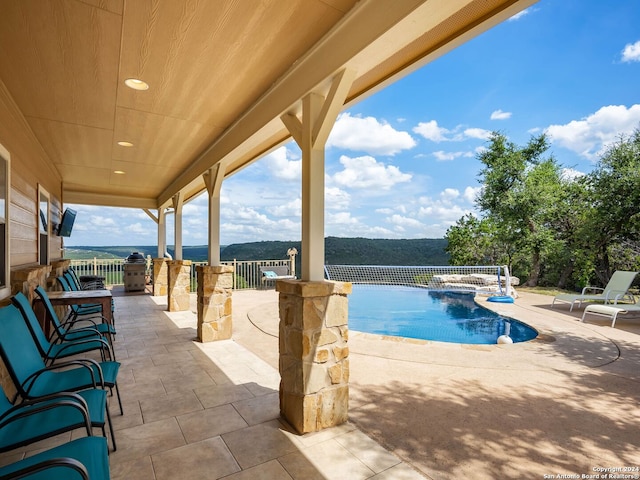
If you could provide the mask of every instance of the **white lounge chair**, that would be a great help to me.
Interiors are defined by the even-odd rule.
[[[551,306],[552,309],[556,301],[571,304],[570,312],[577,302],[579,308],[584,301],[602,302],[605,304],[616,304],[619,302],[626,301],[631,303],[635,303],[635,298],[628,291],[638,272],[620,271],[615,271],[605,288],[591,287],[590,286],[584,287],[581,294],[562,294],[555,297]]]
[[[612,320],[611,328],[615,328],[616,319],[619,314],[636,313],[640,314],[640,298],[634,305],[624,305],[620,304],[616,305],[589,305],[586,307],[581,320],[583,323],[585,320],[585,316],[589,314],[606,317],[610,317]]]

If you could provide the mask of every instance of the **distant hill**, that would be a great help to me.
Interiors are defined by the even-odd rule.
[[[448,265],[449,257],[445,250],[447,243],[446,239],[378,239],[327,237],[325,241],[325,260],[327,264],[370,265]],[[301,241],[263,241],[250,243],[232,244],[221,248],[221,260],[245,260],[286,259],[288,249],[294,247],[301,253]],[[77,259],[84,258],[126,258],[132,251],[155,257],[157,253],[157,246],[117,246],[111,247],[78,246],[65,249],[65,258]],[[207,261],[208,251],[206,244],[201,246],[183,246],[183,258],[195,261]],[[169,253],[174,254],[173,248],[168,247]],[[300,256],[298,256],[297,272],[299,267]]]

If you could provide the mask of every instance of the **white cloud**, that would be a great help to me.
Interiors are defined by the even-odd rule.
[[[445,188],[440,194],[441,198],[446,201],[450,201],[454,200],[460,196],[460,192],[456,189],[452,188]]]
[[[375,213],[382,215],[392,215],[394,210],[390,208],[379,208],[375,210]]]
[[[373,117],[367,117],[351,116],[348,112],[339,115],[328,139],[327,146],[341,148],[349,150],[366,152],[373,155],[393,155],[402,151],[415,147],[416,142],[408,132],[396,130],[386,122],[381,122]]]
[[[564,168],[561,172],[561,178],[565,180],[571,181],[581,177],[585,175],[585,173],[571,168]]]
[[[627,44],[624,48],[622,52],[622,62],[636,62],[640,61],[640,40],[632,44]]]
[[[468,128],[464,129],[463,126],[459,125],[452,130],[438,126],[437,120],[431,120],[427,122],[420,122],[417,126],[413,128],[414,132],[422,136],[426,139],[437,143],[445,141],[463,141],[470,138],[486,140],[490,136],[491,132],[487,130],[479,128]]]
[[[436,151],[431,154],[436,158],[437,161],[451,161],[457,158],[463,157],[467,158],[469,157],[473,157],[473,152],[465,152],[461,151],[453,152],[447,152],[440,150],[441,151]]]
[[[469,138],[473,138],[477,139],[486,140],[491,136],[491,131],[479,128],[470,128],[464,130],[464,136]]]
[[[351,200],[351,195],[347,192],[339,188],[335,187],[325,187],[325,205],[327,209],[334,209],[345,210],[349,208]]]
[[[498,109],[491,113],[490,119],[493,120],[505,120],[511,118],[512,114],[511,112],[505,112],[500,109]]]
[[[508,19],[508,21],[516,21],[527,15],[531,12],[531,8],[527,8],[517,13]]]
[[[415,219],[408,217],[403,216],[395,214],[385,219],[390,223],[394,225],[402,227],[402,229],[410,228],[411,229],[419,229],[424,226],[421,222]]]
[[[407,182],[411,180],[412,174],[402,173],[398,167],[378,162],[373,157],[367,156],[352,158],[342,155],[339,160],[345,169],[333,175],[332,180],[339,186],[352,188],[377,190],[375,189],[387,190],[399,183]]]
[[[462,156],[465,152],[452,152],[436,151],[432,153],[436,158],[437,161],[451,161]]]
[[[627,108],[623,105],[616,105],[604,106],[594,113],[579,120],[574,120],[564,125],[551,125],[545,130],[552,142],[577,153],[582,156],[592,160],[596,159],[608,145],[619,139],[621,135],[627,135],[632,133],[640,121],[640,103]]]
[[[427,139],[438,143],[442,141],[447,141],[446,135],[451,133],[447,128],[439,127],[436,120],[432,120],[428,122],[420,122],[417,126],[413,128],[413,131]]]
[[[302,212],[301,205],[301,199],[298,197],[283,205],[274,206],[268,209],[269,213],[277,217],[300,217]]]
[[[350,212],[339,212],[337,213],[326,213],[325,218],[325,222],[329,225],[347,225],[351,224],[351,225],[359,223],[359,222],[356,218],[352,217]]]
[[[297,159],[289,160],[288,155],[287,148],[283,146],[275,150],[266,156],[265,156],[263,160],[267,166],[270,174],[279,179],[289,181],[296,181],[301,179],[301,160]]]
[[[463,196],[463,197],[467,202],[471,203],[475,202],[476,198],[481,191],[482,187],[475,187],[467,186],[464,191]]]

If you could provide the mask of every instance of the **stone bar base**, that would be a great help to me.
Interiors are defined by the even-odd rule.
[[[197,335],[200,342],[208,342],[232,338],[232,293],[234,268],[230,266],[213,266],[203,265],[196,267],[197,277]]]
[[[296,280],[281,280],[276,282],[276,289],[279,293],[279,366],[281,378],[280,391],[280,408],[282,416],[301,434],[317,431],[344,423],[348,420],[349,377],[348,322],[348,296],[352,288],[350,283],[332,282],[304,282]]]
[[[164,296],[168,294],[168,259],[164,258],[153,258],[153,296]]]
[[[190,274],[192,261],[188,260],[175,260],[167,262],[168,274],[168,311],[172,312],[177,311],[187,311],[190,307]]]

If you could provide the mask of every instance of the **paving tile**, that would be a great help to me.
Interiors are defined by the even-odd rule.
[[[187,366],[193,362],[193,358],[188,351],[174,351],[170,353],[165,353],[158,355],[152,355],[151,357],[153,362],[155,366],[176,365],[182,365]]]
[[[154,379],[150,381],[141,381],[131,385],[128,385],[120,391],[123,402],[142,399],[150,397],[155,397],[167,394],[160,379]]]
[[[194,390],[196,394],[205,408],[209,408],[253,397],[253,396],[243,385],[227,384],[222,385],[217,385],[209,387],[198,388]]]
[[[157,480],[173,480],[186,477],[190,480],[209,480],[219,478],[239,471],[240,468],[220,437],[216,437],[170,450],[151,456]]]
[[[276,460],[270,461],[231,475],[225,478],[225,480],[294,480],[286,471],[280,463]]]
[[[193,368],[184,368],[180,374],[173,374],[162,377],[162,382],[168,394],[175,393],[187,390],[192,390],[214,386],[216,385],[210,375],[204,370],[198,367]]]
[[[276,419],[280,417],[279,395],[278,391],[270,394],[238,401],[232,404],[249,425],[253,425]]]
[[[374,475],[374,472],[335,440],[330,440],[311,446],[301,451],[293,452],[279,459],[280,462],[294,479],[319,478],[340,480],[347,479],[351,480],[366,479]]]
[[[247,423],[245,421],[231,405],[226,404],[217,407],[209,408],[204,410],[178,416],[177,420],[185,438],[188,443],[194,443],[202,440],[247,427]]]
[[[269,422],[249,427],[222,435],[222,437],[241,467],[246,469],[283,456],[293,452],[297,450],[296,445],[282,432],[280,423],[276,421]]]
[[[335,441],[337,442],[376,473],[386,470],[400,463],[399,459],[359,430],[355,430],[346,434],[335,437]]]
[[[144,399],[140,401],[142,416],[145,423],[154,422],[158,420],[196,411],[203,410],[203,406],[192,391],[158,396],[154,398]]]
[[[145,456],[129,461],[124,461],[110,462],[110,472],[111,480],[156,480],[150,456]]]
[[[412,468],[412,467],[405,463],[401,463],[381,472],[370,478],[370,480],[422,480],[427,478]]]
[[[121,430],[117,434],[118,451],[111,452],[110,459],[113,462],[126,462],[182,446],[186,443],[181,431],[175,418],[171,418]]]

